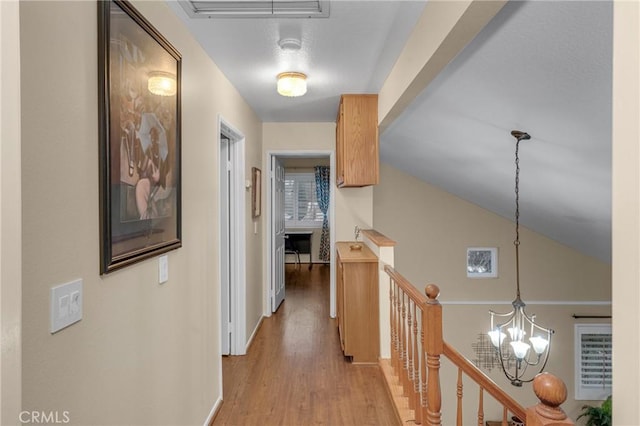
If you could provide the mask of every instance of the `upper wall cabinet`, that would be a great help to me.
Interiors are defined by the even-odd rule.
[[[363,95],[342,95],[337,119],[336,134],[337,187],[359,187],[379,184],[378,112],[378,96],[369,94]]]

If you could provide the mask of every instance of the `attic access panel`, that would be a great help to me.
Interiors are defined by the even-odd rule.
[[[179,0],[179,2],[191,18],[266,18],[270,17],[279,18],[329,18],[329,0],[237,0],[233,1],[223,0]]]

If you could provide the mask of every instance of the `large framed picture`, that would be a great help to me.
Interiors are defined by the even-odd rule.
[[[129,2],[111,1],[98,1],[99,100],[100,150],[99,160],[100,180],[100,230],[101,248],[100,273],[104,274],[181,246],[181,216],[180,105],[181,55]]]

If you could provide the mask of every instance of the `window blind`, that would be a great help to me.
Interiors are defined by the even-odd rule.
[[[316,194],[315,175],[311,172],[285,172],[285,190],[284,194],[285,204],[285,226],[288,228],[321,228],[323,220],[323,214],[318,205]]]
[[[576,324],[576,400],[602,400],[612,393],[612,341],[611,326],[607,324]]]

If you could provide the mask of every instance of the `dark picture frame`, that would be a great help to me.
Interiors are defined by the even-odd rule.
[[[252,217],[255,218],[261,216],[261,200],[262,196],[261,183],[261,169],[252,166],[252,204],[251,202],[252,210]]]
[[[98,0],[99,143],[100,203],[100,273],[105,274],[181,246],[181,55],[129,2],[120,0]]]

